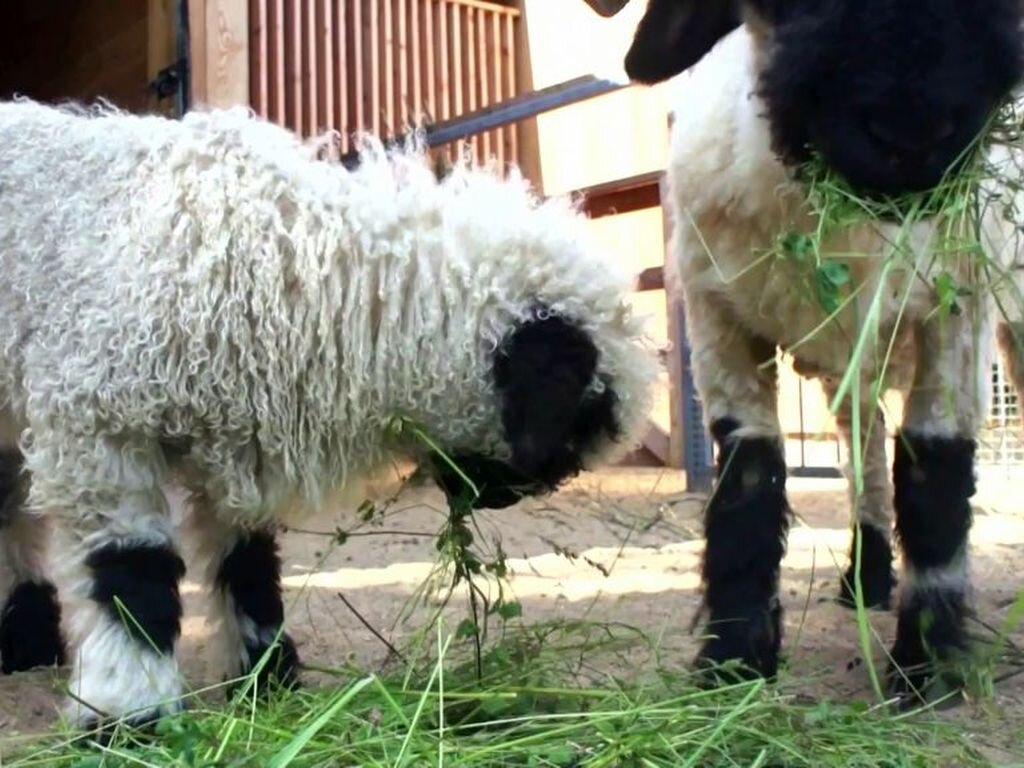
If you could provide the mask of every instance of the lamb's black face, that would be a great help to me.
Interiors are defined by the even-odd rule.
[[[892,195],[934,187],[963,154],[991,114],[1022,76],[1021,38],[1022,7],[1019,0],[651,0],[626,59],[627,73],[638,82],[654,82],[668,78],[699,60],[717,40],[739,24],[744,15],[770,40],[759,87],[767,106],[774,147],[787,162],[803,162],[814,148],[863,195]]]
[[[452,457],[459,467],[476,484],[481,494],[473,506],[480,508],[504,508],[527,496],[546,494],[581,471],[585,454],[598,440],[619,437],[619,427],[615,414],[616,396],[610,382],[597,394],[590,387],[597,369],[598,351],[587,333],[565,319],[539,312],[536,318],[513,331],[495,354],[494,384],[502,400],[502,421],[505,437],[513,456],[507,463],[481,454],[465,453]],[[458,493],[463,481],[445,461],[434,461],[436,480],[447,493]]]
[[[770,28],[773,42],[760,85],[765,100],[775,148],[787,161],[805,160],[812,146],[861,193],[891,195],[932,189],[964,154],[991,114],[1021,76],[1021,8],[1017,0],[750,0],[751,7],[760,7]]]

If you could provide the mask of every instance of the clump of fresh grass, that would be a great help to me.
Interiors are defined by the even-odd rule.
[[[474,644],[478,673],[482,675],[482,656],[489,620],[495,616],[503,623],[520,616],[523,608],[519,602],[509,598],[507,558],[499,540],[495,540],[493,552],[480,547],[481,532],[475,522],[473,505],[480,494],[480,489],[458,464],[419,423],[404,417],[397,417],[391,421],[391,431],[397,439],[411,438],[419,452],[423,453],[427,462],[442,463],[450,467],[460,480],[459,486],[446,492],[448,507],[446,521],[438,535],[436,543],[439,559],[432,578],[428,579],[418,596],[424,597],[436,592],[440,585],[441,596],[435,612],[425,626],[429,630],[435,623],[457,589],[464,586],[467,594],[468,614],[459,624],[455,634],[458,639],[471,639]]]
[[[106,747],[61,734],[4,759],[7,768],[90,768],[135,766],[315,768],[397,766],[436,766],[552,768],[727,766],[843,768],[955,765],[965,768],[990,765],[957,729],[924,715],[896,718],[862,704],[810,703],[761,681],[708,690],[697,689],[686,676],[654,668],[645,675],[632,668],[627,682],[597,669],[600,658],[625,653],[646,641],[641,633],[622,627],[578,623],[537,626],[511,633],[485,653],[481,667],[451,650],[452,637],[438,630],[434,663],[420,672],[400,671],[385,677],[337,671],[346,682],[336,689],[310,690],[273,698],[268,704],[254,707],[246,699],[209,708],[197,701],[191,711],[167,719],[158,726],[158,739],[128,731],[118,732]]]

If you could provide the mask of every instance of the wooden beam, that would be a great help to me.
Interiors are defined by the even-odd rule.
[[[193,104],[220,107],[250,104],[248,0],[189,0],[190,46],[192,100]]]
[[[660,185],[663,174],[660,170],[596,185],[578,190],[572,194],[583,199],[583,210],[591,218],[598,218],[661,206],[662,199]]]
[[[664,266],[657,266],[644,269],[637,278],[635,290],[638,292],[645,292],[665,289],[664,270]]]

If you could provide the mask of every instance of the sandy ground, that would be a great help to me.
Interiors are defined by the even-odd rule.
[[[680,473],[630,469],[589,475],[550,499],[480,516],[483,532],[500,537],[514,575],[512,584],[526,622],[570,618],[625,622],[661,638],[663,657],[669,664],[685,665],[698,645],[688,629],[698,605],[701,498],[685,494]],[[291,531],[282,540],[289,628],[307,665],[336,668],[348,662],[377,669],[389,653],[338,596],[342,593],[363,618],[398,644],[415,630],[421,611],[402,622],[403,607],[433,566],[434,535],[442,523],[440,495],[430,487],[407,488],[384,523],[362,528],[370,533],[333,548],[329,536]],[[842,699],[871,696],[852,614],[832,602],[847,544],[845,487],[838,481],[790,481],[790,500],[799,519],[792,532],[783,573],[783,596],[787,612],[786,651],[793,674],[813,676],[809,694]],[[997,476],[982,481],[971,545],[979,616],[997,625],[1024,586],[1024,502],[1017,484]],[[1024,674],[1005,680],[985,707],[962,707],[949,714],[988,742],[998,763],[1024,765]],[[55,721],[64,676],[50,670],[0,678],[0,734],[39,732]],[[217,681],[220,673],[207,652],[209,633],[204,620],[204,595],[191,573],[184,587],[186,613],[179,653],[189,683],[195,686]],[[352,527],[355,517],[350,513],[307,521],[305,530],[326,532]],[[887,644],[895,632],[892,614],[870,614],[877,635]],[[580,556],[572,560],[556,552],[560,547]],[[1024,643],[1020,626],[1014,640]]]

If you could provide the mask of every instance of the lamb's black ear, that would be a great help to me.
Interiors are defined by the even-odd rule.
[[[741,23],[741,15],[736,0],[649,0],[647,9],[637,28],[632,45],[625,58],[625,70],[632,81],[649,84],[660,82],[679,74],[697,62],[721,39]]]
[[[561,317],[547,316],[525,323],[516,329],[502,345],[495,358],[495,384],[502,397],[502,420],[506,439],[512,450],[512,463],[519,472],[552,488],[580,469],[579,434],[606,426],[590,423],[599,419],[584,402],[588,386],[593,379],[598,359],[598,351],[586,332]],[[610,405],[605,419],[613,418]]]
[[[615,16],[630,0],[584,0],[596,13],[603,17],[608,18]]]

